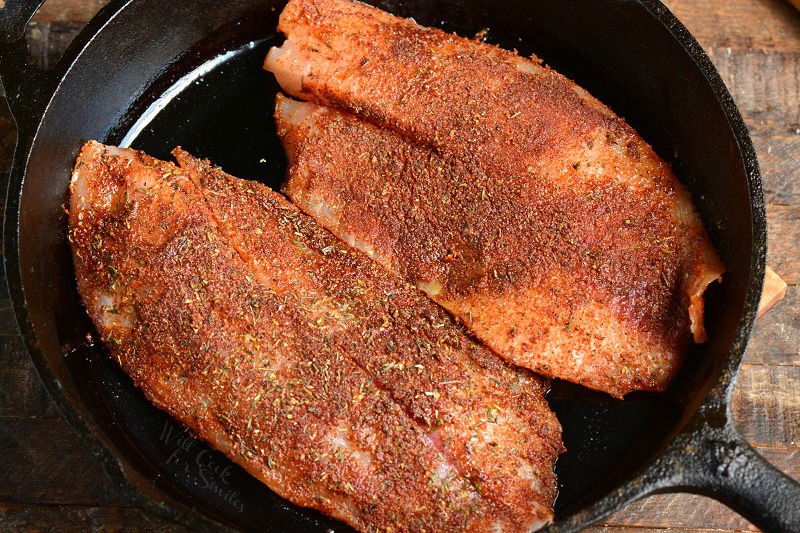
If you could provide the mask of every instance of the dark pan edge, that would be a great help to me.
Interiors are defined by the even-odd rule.
[[[99,437],[73,404],[67,399],[38,342],[33,325],[30,321],[21,276],[19,260],[19,210],[24,177],[31,149],[50,101],[63,78],[98,33],[134,0],[110,0],[72,41],[57,64],[49,71],[38,71],[37,79],[31,80],[31,93],[19,95],[15,106],[9,101],[17,128],[17,139],[8,180],[3,229],[4,263],[7,287],[10,295],[17,327],[24,341],[28,353],[40,379],[60,414],[94,456],[98,458],[106,475],[124,499],[132,505],[196,530],[205,531],[231,530],[230,528],[196,510],[171,499],[164,494],[146,490],[144,480],[136,480],[136,474],[128,470],[111,450],[112,446]],[[29,54],[26,43],[14,53]],[[33,110],[33,114],[20,112],[21,108]]]

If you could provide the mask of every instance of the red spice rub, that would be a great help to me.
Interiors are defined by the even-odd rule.
[[[684,277],[697,266],[692,251],[705,234],[701,226],[679,222],[670,215],[669,197],[629,195],[627,186],[611,181],[598,188],[564,190],[543,180],[499,182],[455,158],[446,159],[389,131],[360,120],[352,115],[279,98],[276,112],[280,135],[291,159],[286,191],[293,201],[335,234],[423,290],[462,321],[480,338],[510,361],[546,375],[570,380],[620,397],[632,390],[664,390],[676,373],[691,342],[687,295],[683,290]],[[659,279],[647,284],[647,268]],[[629,254],[630,245],[638,243],[638,254]]]
[[[80,293],[110,353],[150,399],[290,501],[325,512],[362,530],[422,530],[528,531],[551,519],[556,488],[552,465],[562,449],[559,424],[544,400],[545,383],[524,370],[516,370],[468,338],[444,312],[356,251],[348,249],[282,197],[257,183],[238,180],[177,149],[180,168],[134,151],[89,143],[83,148],[72,182],[69,232]]]

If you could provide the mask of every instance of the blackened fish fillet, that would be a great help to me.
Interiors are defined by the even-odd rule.
[[[106,347],[149,398],[288,500],[323,511],[362,530],[530,531],[551,519],[555,492],[554,461],[562,449],[559,424],[544,400],[545,383],[526,371],[515,369],[468,338],[443,311],[355,250],[348,249],[282,197],[259,184],[234,178],[178,149],[175,153],[181,167],[133,151],[89,143],[83,149],[72,178],[69,232],[80,293]]]
[[[664,390],[693,343],[707,340],[703,322],[703,292],[724,270],[689,195],[663,160],[622,120],[577,85],[538,62],[486,44],[453,36],[350,0],[291,0],[281,15],[279,29],[287,35],[286,44],[271,51],[265,63],[287,92],[300,98],[353,113],[418,145],[415,149],[397,137],[363,125],[346,127],[353,138],[334,139],[331,131],[314,131],[303,154],[317,179],[297,174],[311,170],[293,170],[288,189],[293,199],[321,221],[321,212],[343,215],[346,227],[334,231],[380,256],[430,294],[505,358],[545,374],[581,383],[620,397],[632,390]],[[370,191],[390,196],[396,212],[402,203],[414,215],[382,216],[378,200],[357,188],[373,186]],[[412,250],[402,244],[413,240],[415,230],[424,233],[423,248]],[[336,132],[354,122],[328,119]],[[321,160],[327,152],[335,159]]]

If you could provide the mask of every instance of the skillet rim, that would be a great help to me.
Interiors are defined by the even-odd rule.
[[[152,497],[145,494],[138,473],[125,466],[124,460],[112,451],[116,448],[95,432],[77,405],[68,400],[38,343],[28,312],[19,261],[19,226],[22,189],[32,150],[51,102],[75,64],[80,61],[84,51],[108,24],[136,0],[111,0],[77,35],[55,67],[41,75],[38,85],[40,90],[32,99],[37,115],[34,119],[19,117],[12,112],[18,127],[18,138],[9,179],[4,226],[4,259],[6,278],[17,324],[35,368],[60,413],[85,444],[100,461],[106,474],[126,500],[139,507],[184,525],[206,530],[221,528],[221,523],[207,516],[200,510],[173,500],[159,490]],[[731,394],[747,343],[755,323],[766,263],[767,235],[765,206],[760,172],[754,147],[743,119],[730,93],[708,56],[688,30],[660,0],[623,0],[644,9],[662,25],[685,50],[712,90],[733,134],[746,176],[752,220],[753,251],[750,262],[750,277],[741,315],[735,336],[714,385],[699,402],[700,406],[678,430],[682,431],[707,411],[722,413],[729,419]],[[584,527],[628,503],[657,489],[645,486],[638,494],[620,499],[610,492],[590,505],[596,512]],[[662,451],[640,466],[639,471],[647,471],[670,451]],[[556,526],[578,515],[580,511],[571,513],[556,522]]]
[[[50,104],[67,76],[97,35],[129,6],[138,0],[110,0],[87,24],[71,42],[55,66],[46,71],[35,69],[40,79],[32,81],[42,90],[37,93],[32,92],[31,101],[23,103],[31,106],[38,115],[32,123],[27,117],[19,118],[8,100],[17,129],[17,139],[8,180],[3,229],[3,259],[6,282],[17,326],[27,351],[42,382],[60,414],[86,447],[99,459],[105,474],[124,499],[133,505],[179,524],[203,531],[237,531],[196,509],[174,500],[155,488],[157,495],[147,496],[143,483],[136,483],[133,478],[139,478],[137,473],[126,467],[124,460],[112,451],[113,445],[98,435],[84,418],[80,408],[69,401],[38,343],[34,327],[29,317],[20,268],[19,228],[22,191],[32,149]],[[46,0],[33,0],[40,5],[36,9]],[[27,41],[23,35],[24,45],[27,50]]]

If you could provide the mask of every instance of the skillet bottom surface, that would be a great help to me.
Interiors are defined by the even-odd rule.
[[[272,116],[274,98],[279,89],[274,77],[260,68],[269,46],[283,39],[273,38],[251,43],[180,73],[180,61],[168,71],[133,106],[128,118],[104,142],[128,145],[163,159],[171,159],[170,152],[179,145],[197,157],[206,158],[237,177],[259,181],[277,190],[283,181],[287,161],[277,137]],[[313,529],[342,531],[350,529],[311,510],[298,508],[282,499],[221,454],[187,434],[182,427],[149,403],[99,345],[88,345],[72,351],[65,359],[79,389],[93,391],[91,401],[103,406],[101,415],[115,441],[128,443],[130,455],[140,455],[139,468],[151,474],[155,486],[222,521],[240,528],[306,531]],[[661,435],[676,422],[682,410],[670,402],[668,396],[651,393],[633,393],[623,402],[578,386],[556,381],[547,397],[563,426],[567,451],[557,463],[559,494],[556,504],[556,519],[568,513],[586,497],[612,487],[641,462],[630,459],[638,441],[654,442],[650,434]]]

